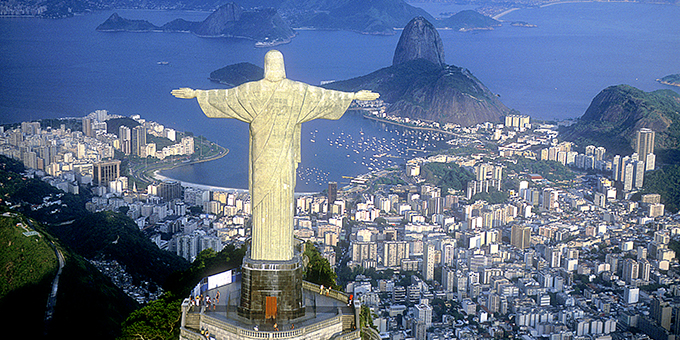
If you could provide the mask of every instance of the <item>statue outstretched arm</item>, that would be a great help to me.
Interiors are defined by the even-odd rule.
[[[201,108],[208,117],[215,118],[234,118],[244,122],[250,123],[252,119],[251,113],[241,108],[240,105],[229,105],[238,103],[237,95],[234,90],[196,90],[189,88],[181,88],[170,91],[172,95],[178,98],[187,99],[197,99]]]
[[[196,98],[197,94],[197,90],[196,90],[189,88],[182,88],[178,89],[175,89],[171,91],[172,95],[178,98],[187,99],[192,99]]]

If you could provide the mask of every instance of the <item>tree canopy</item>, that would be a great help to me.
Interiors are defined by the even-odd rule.
[[[307,242],[305,245],[305,250],[304,255],[308,257],[309,261],[306,270],[304,280],[329,287],[339,291],[342,288],[336,283],[337,275],[331,267],[329,261],[325,258],[323,258],[312,242]]]

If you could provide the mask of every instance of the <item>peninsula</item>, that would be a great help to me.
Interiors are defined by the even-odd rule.
[[[680,74],[671,74],[673,75],[668,75],[662,78],[656,80],[659,82],[665,85],[675,86],[679,86],[680,88]]]

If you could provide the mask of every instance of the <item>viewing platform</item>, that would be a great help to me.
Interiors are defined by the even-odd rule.
[[[220,340],[253,339],[335,339],[340,340],[361,339],[361,334],[357,327],[359,323],[360,304],[354,303],[348,307],[349,294],[325,288],[322,291],[320,286],[303,280],[303,295],[305,310],[304,316],[290,320],[260,319],[253,320],[239,316],[237,310],[240,298],[241,282],[235,282],[208,290],[203,294],[209,296],[213,301],[219,290],[219,300],[217,304],[208,306],[204,302],[199,306],[192,304],[189,298],[185,299],[182,304],[182,310],[180,340],[198,340],[213,339]]]

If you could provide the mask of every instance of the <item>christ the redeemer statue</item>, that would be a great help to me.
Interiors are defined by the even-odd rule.
[[[265,55],[264,79],[243,84],[232,89],[198,90],[183,88],[171,91],[174,96],[188,99],[197,98],[201,108],[209,118],[234,118],[249,124],[249,187],[252,203],[252,240],[250,257],[254,260],[271,261],[289,261],[294,257],[293,246],[294,191],[296,180],[296,169],[300,159],[301,124],[316,119],[338,120],[342,116],[353,100],[375,100],[380,95],[366,90],[353,93],[329,90],[286,79],[283,57],[279,51],[271,50]]]

